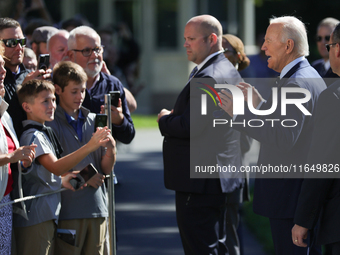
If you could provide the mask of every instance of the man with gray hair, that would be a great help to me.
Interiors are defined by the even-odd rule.
[[[87,108],[92,112],[99,113],[104,103],[104,95],[109,93],[111,91],[120,91],[120,97],[118,105],[116,106],[111,105],[112,134],[114,138],[123,143],[129,144],[134,137],[135,131],[128,107],[126,96],[123,86],[117,78],[111,75],[101,72],[103,65],[103,47],[101,44],[101,38],[95,30],[87,26],[81,26],[74,29],[70,32],[69,38],[67,43],[68,47],[68,55],[70,60],[82,66],[88,77],[88,80],[86,86],[86,95],[83,104],[83,106]]]
[[[25,47],[24,50],[24,54],[23,63],[26,69],[31,72],[36,70],[38,66],[38,63],[37,58],[33,50],[29,48]]]
[[[61,61],[67,60],[68,58],[68,48],[67,43],[69,35],[69,32],[66,30],[60,30],[54,34],[47,39],[47,46],[46,44],[48,54],[50,54],[50,66],[53,70],[54,65]]]
[[[338,78],[339,76],[333,72],[331,67],[330,64],[329,58],[329,54],[325,46],[325,44],[329,43],[331,33],[340,21],[334,18],[330,17],[323,19],[318,25],[316,39],[318,51],[320,55],[322,58],[313,62],[312,63],[311,65],[317,70],[321,77],[326,78]],[[334,79],[325,79],[327,86],[331,84],[333,80]]]
[[[280,73],[280,77],[273,86],[276,92],[266,102],[255,88],[246,83],[240,83],[239,87],[246,96],[248,89],[252,92],[253,110],[245,109],[244,114],[233,115],[233,96],[225,90],[221,92],[222,103],[221,107],[234,119],[235,123],[248,123],[255,119],[264,123],[259,127],[248,125],[233,125],[233,128],[244,132],[261,143],[258,161],[258,167],[269,167],[276,168],[305,166],[311,143],[311,138],[314,125],[314,119],[315,107],[318,96],[326,87],[325,83],[315,69],[311,67],[305,58],[309,53],[306,29],[303,23],[295,17],[287,16],[271,19],[265,35],[265,40],[261,48],[268,57],[268,67]],[[274,172],[267,174],[257,173],[255,183],[253,207],[254,212],[269,218],[276,255],[299,254],[307,254],[307,247],[296,247],[291,240],[291,230],[294,225],[293,220],[302,183],[301,175],[295,175],[284,171]],[[286,96],[290,100],[296,102],[305,97],[298,90],[309,91],[311,97],[308,102],[304,102],[302,106],[312,115],[306,114],[293,104],[286,104],[286,114],[280,112],[284,109],[282,96]],[[277,107],[271,113],[264,115],[254,114],[254,109],[265,110],[269,108],[277,102]],[[311,246],[308,254],[321,254],[320,247]],[[294,121],[294,125],[280,125],[286,120]],[[276,120],[276,123],[267,120]]]

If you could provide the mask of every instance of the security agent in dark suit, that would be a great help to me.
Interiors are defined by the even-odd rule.
[[[292,230],[292,239],[294,244],[301,247],[307,246],[303,239],[307,237],[308,230],[312,230],[320,217],[319,230],[317,236],[317,244],[325,244],[328,254],[336,255],[340,254],[340,221],[339,217],[340,213],[340,174],[334,170],[335,175],[331,176],[331,172],[322,174],[321,178],[309,178],[304,180],[299,197],[294,219],[295,226]],[[340,133],[339,129],[340,123],[340,81],[337,81],[322,92],[318,100],[312,141],[307,162],[310,166],[318,164],[327,164],[327,166],[338,167],[340,162]],[[338,74],[340,74],[340,24],[338,24],[332,34],[327,48],[329,51],[329,57],[332,69]]]
[[[330,36],[332,32],[336,26],[340,21],[334,18],[329,17],[324,19],[318,24],[316,39],[318,51],[320,55],[322,58],[317,60],[313,62],[312,63],[311,65],[317,70],[321,77],[325,78],[326,85],[328,86],[334,82],[334,79],[328,79],[331,78],[340,78],[337,74],[332,71],[329,60],[329,54],[325,46],[329,41],[330,40]]]
[[[223,102],[221,106],[229,115],[234,117],[237,123],[244,122],[254,119],[264,120],[264,125],[260,127],[252,127],[248,125],[234,125],[233,128],[243,131],[248,135],[261,143],[258,166],[297,166],[306,164],[313,128],[315,106],[318,96],[327,87],[320,76],[304,57],[308,55],[308,44],[305,26],[301,21],[294,17],[287,17],[274,18],[270,20],[270,24],[266,31],[265,40],[261,48],[268,57],[268,67],[280,73],[280,79],[274,85],[278,90],[278,101],[276,110],[269,115],[264,116],[253,114],[247,107],[243,115],[233,116],[233,100],[232,95],[223,90],[221,96]],[[275,173],[271,176],[276,178],[263,178],[262,174],[257,174],[255,182],[253,208],[255,213],[269,218],[276,255],[299,254],[307,254],[307,248],[297,247],[291,243],[291,229],[294,225],[293,220],[298,198],[303,180],[284,173]],[[287,105],[286,115],[281,116],[281,92],[283,88],[302,88],[308,90],[311,96],[310,100],[302,105],[313,115],[305,115],[295,104]],[[241,83],[240,87],[246,96],[248,87],[252,89],[253,108],[268,109],[273,105],[272,96],[265,102],[255,88],[246,83]],[[284,119],[292,119],[296,121],[296,126],[287,128],[279,123]],[[297,100],[302,97],[301,93],[290,93],[288,98]],[[312,246],[309,254],[321,254],[320,248]],[[264,119],[273,119],[280,120],[273,125]]]
[[[195,158],[195,165],[205,165],[212,166],[218,164],[222,166],[230,165],[239,168],[241,164],[240,133],[230,128],[220,127],[213,129],[212,124],[212,111],[223,113],[218,106],[213,105],[212,100],[207,100],[209,113],[201,116],[201,90],[191,87],[198,79],[213,87],[217,83],[226,83],[234,84],[241,80],[239,73],[223,54],[222,43],[222,26],[216,18],[208,15],[192,17],[185,26],[184,36],[188,59],[197,65],[185,87],[179,95],[172,111],[164,109],[158,114],[158,120],[160,132],[164,136],[163,149],[165,187],[176,191],[176,211],[177,221],[185,254],[227,254],[225,227],[225,220],[220,221],[221,216],[225,215],[227,193],[242,187],[244,178],[227,179],[215,174],[214,178],[191,178],[191,158]],[[211,149],[207,149],[208,145],[212,145]]]

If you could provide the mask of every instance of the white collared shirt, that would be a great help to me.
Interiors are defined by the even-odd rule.
[[[198,68],[197,72],[204,66],[206,62],[207,62],[213,57],[223,52],[223,50],[219,50],[221,51],[215,52],[213,53],[208,56],[203,60],[205,61],[203,61],[198,65],[197,66],[197,70]]]
[[[324,61],[324,67],[327,72],[329,70],[331,66],[330,67],[330,62],[328,59],[325,63]]]

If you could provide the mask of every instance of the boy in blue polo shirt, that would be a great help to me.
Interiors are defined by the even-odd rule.
[[[98,174],[92,178],[88,186],[78,192],[66,191],[61,194],[61,210],[59,218],[58,229],[59,234],[57,236],[55,254],[71,255],[84,254],[103,254],[103,246],[105,238],[106,228],[106,219],[108,216],[108,200],[106,194],[106,188],[104,182],[104,175],[110,174],[113,168],[115,161],[115,142],[112,136],[109,134],[109,140],[106,144],[106,148],[100,148],[90,154],[74,167],[81,170],[91,162],[98,171]],[[56,89],[56,93],[59,97],[59,104],[56,110],[55,119],[48,124],[54,131],[58,137],[64,150],[62,155],[66,155],[76,150],[88,142],[92,135],[94,128],[96,114],[90,113],[88,109],[81,106],[85,96],[87,76],[82,67],[75,63],[68,61],[64,62],[60,62],[54,67],[53,74],[53,79]],[[73,234],[74,240],[69,240],[69,234],[62,234],[71,230]]]

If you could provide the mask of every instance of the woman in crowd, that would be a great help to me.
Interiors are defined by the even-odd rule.
[[[12,191],[13,180],[12,175],[12,170],[17,167],[12,163],[20,162],[21,166],[28,168],[31,164],[35,154],[35,149],[36,145],[26,146],[19,147],[19,143],[13,127],[12,119],[6,111],[8,104],[3,100],[5,93],[4,82],[6,71],[4,67],[5,63],[3,58],[4,48],[4,47],[1,41],[0,46],[0,254],[5,255],[11,255],[12,218],[12,205],[10,204],[3,206],[1,204],[7,203],[11,201],[9,193]]]
[[[237,37],[233,35],[229,34],[225,34],[222,38],[222,45],[224,49],[224,53],[226,57],[235,67],[239,72],[249,66],[250,62],[249,58],[246,55],[244,51],[244,45],[242,41]]]

